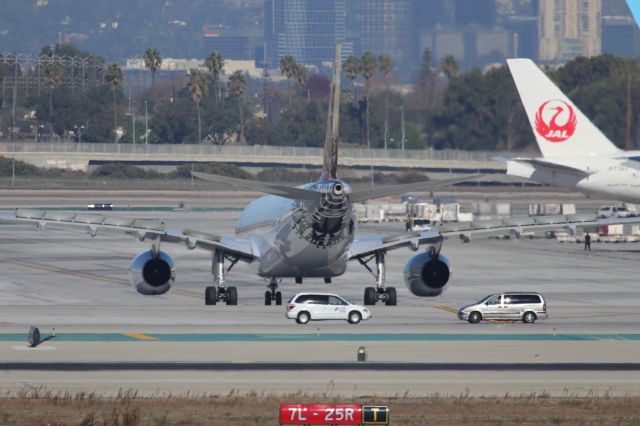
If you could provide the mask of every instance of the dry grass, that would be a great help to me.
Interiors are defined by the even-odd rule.
[[[141,397],[134,391],[124,391],[112,398],[89,393],[56,393],[41,389],[33,389],[15,394],[5,394],[0,397],[0,425],[80,425],[84,426],[185,425],[278,425],[278,405],[283,402],[298,403],[334,403],[381,404],[390,406],[391,425],[548,425],[640,425],[640,397],[610,397],[606,395],[585,397],[569,396],[554,399],[545,394],[476,398],[467,395],[447,396],[436,395],[417,399],[407,395],[391,397],[365,397],[356,400],[298,393],[284,396],[251,393],[242,395],[233,391],[225,396],[199,395],[159,395],[151,397]]]

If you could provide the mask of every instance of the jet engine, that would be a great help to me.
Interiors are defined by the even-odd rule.
[[[138,292],[144,295],[160,295],[165,293],[170,290],[171,285],[175,280],[175,269],[173,259],[163,251],[159,251],[157,255],[150,250],[138,254],[133,260],[130,266],[130,281],[134,289]]]
[[[414,295],[422,297],[434,297],[439,295],[444,291],[445,287],[449,280],[451,271],[449,262],[443,255],[434,255],[427,252],[424,252],[413,257],[405,264],[404,271],[404,281],[406,286]]]

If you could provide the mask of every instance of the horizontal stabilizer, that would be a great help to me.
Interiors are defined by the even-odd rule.
[[[414,191],[429,191],[440,187],[447,186],[462,182],[479,178],[482,174],[475,174],[455,178],[438,180],[431,180],[399,185],[376,188],[352,192],[349,196],[350,201],[353,203],[390,196],[399,195]]]
[[[531,165],[537,169],[549,172],[555,172],[566,175],[574,176],[582,178],[589,176],[590,173],[580,169],[565,165],[550,162],[539,159],[532,159],[517,158],[513,159],[506,159],[503,161],[514,161],[522,163],[526,163]]]
[[[225,184],[245,189],[282,197],[295,200],[308,201],[317,201],[321,198],[321,193],[314,191],[307,190],[299,188],[295,188],[249,180],[209,174],[198,172],[192,172],[193,177],[212,182]]]

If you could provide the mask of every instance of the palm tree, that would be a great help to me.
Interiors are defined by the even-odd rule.
[[[205,60],[204,64],[208,70],[209,76],[211,80],[212,87],[216,88],[223,70],[224,65],[224,61],[220,53],[216,51],[212,51]],[[216,97],[216,100],[219,101],[219,97]]]
[[[290,83],[290,79],[294,77],[299,66],[298,65],[294,57],[290,55],[286,55],[281,59],[279,64],[279,68],[282,74],[286,76],[288,81],[287,82],[289,97],[289,109],[291,106],[291,98]]]
[[[208,90],[206,74],[202,70],[192,68],[189,72],[188,77],[188,83],[187,87],[192,96],[192,98],[195,103],[197,108],[198,130],[198,143],[201,143],[202,139],[201,134],[201,125],[200,102],[207,94]]]
[[[361,67],[360,60],[356,57],[354,55],[350,55],[346,60],[343,65],[343,69],[348,77],[351,81],[353,98],[353,105],[356,101],[355,84],[355,80],[359,77],[361,71]]]
[[[44,74],[46,83],[49,88],[49,117],[51,128],[51,137],[54,131],[53,127],[52,104],[52,95],[54,90],[60,83],[62,79],[64,71],[64,68],[60,62],[49,62],[44,69]]]
[[[242,106],[241,98],[242,94],[246,91],[247,87],[247,81],[241,70],[236,70],[229,78],[228,85],[230,93],[236,98],[238,103],[240,115],[240,139],[241,143],[244,143],[244,122]]]
[[[369,111],[370,80],[373,75],[378,67],[377,59],[370,51],[365,52],[360,60],[361,66],[361,74],[365,80],[366,84],[366,133],[367,147],[370,148],[370,134]]]
[[[149,48],[144,54],[143,58],[146,68],[148,68],[151,74],[152,82],[152,90],[154,94],[154,110],[155,108],[155,75],[157,71],[161,66],[162,62],[162,57],[159,51],[155,48]]]
[[[301,65],[297,65],[295,70],[295,74],[294,76],[299,89],[303,88],[307,82],[308,78],[308,73],[307,69],[303,66]]]
[[[457,61],[454,56],[449,54],[445,56],[442,60],[440,65],[440,69],[447,77],[450,80],[457,77],[459,74],[459,65]]]
[[[117,126],[117,113],[116,96],[116,92],[117,88],[121,85],[123,78],[123,74],[121,68],[117,64],[113,63],[107,68],[105,76],[106,81],[110,82],[112,90],[113,98],[114,120],[114,139],[115,143],[118,143],[118,137],[116,132]]]
[[[384,135],[384,148],[387,149],[387,143],[389,131],[389,124],[388,126],[389,118],[389,80],[388,78],[391,73],[393,69],[393,63],[391,57],[387,54],[381,54],[378,59],[379,69],[384,75],[385,83],[385,112]]]

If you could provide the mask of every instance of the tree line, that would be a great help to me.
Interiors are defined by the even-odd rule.
[[[71,71],[65,64],[53,60],[40,70],[44,88],[13,100],[14,94],[6,82],[28,70],[17,70],[10,64],[0,62],[1,95],[0,130],[7,139],[18,121],[23,135],[36,123],[40,140],[59,140],[66,137],[81,142],[124,143],[187,143],[284,145],[291,146],[321,146],[323,142],[330,82],[327,74],[305,67],[290,56],[283,57],[279,64],[281,84],[266,75],[261,79],[254,79],[240,71],[224,75],[225,59],[217,52],[211,52],[203,61],[202,67],[192,69],[180,80],[156,81],[164,59],[157,48],[149,48],[141,55],[151,78],[151,87],[129,99],[123,87],[124,74],[119,64],[108,64],[101,58],[68,46],[57,46],[59,50],[89,58],[91,63],[103,64],[101,78],[89,86],[60,85]],[[474,69],[462,71],[453,55],[436,62],[427,48],[423,53],[420,68],[412,85],[398,85],[394,79],[395,66],[389,55],[366,52],[360,57],[348,56],[343,63],[343,71],[349,83],[343,87],[340,132],[341,142],[350,146],[393,149],[433,149],[498,150],[505,151],[534,149],[534,139],[508,68],[500,64],[484,70]],[[590,58],[579,57],[558,68],[544,68],[547,73],[616,144],[631,150],[638,145],[640,108],[640,67],[636,61],[608,55]],[[31,110],[36,114],[28,120]]]

